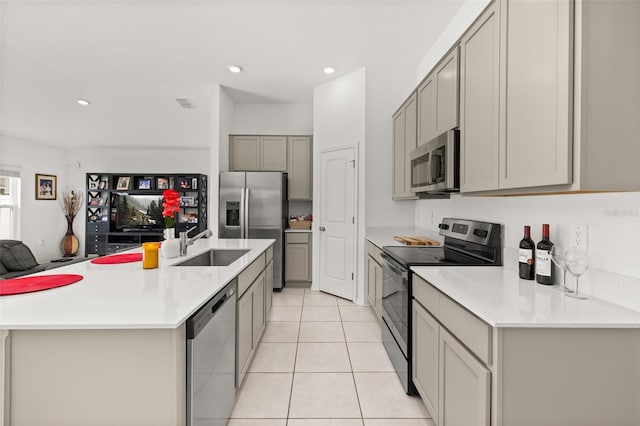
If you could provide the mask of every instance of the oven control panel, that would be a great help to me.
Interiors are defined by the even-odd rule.
[[[461,219],[444,218],[442,223],[439,226],[440,230],[439,235],[484,245],[491,245],[491,239],[496,232],[499,236],[499,224]]]

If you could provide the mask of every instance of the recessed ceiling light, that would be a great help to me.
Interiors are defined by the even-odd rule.
[[[88,100],[84,99],[77,99],[77,102],[79,105],[86,106],[90,105],[92,103]]]
[[[324,69],[324,73],[327,74],[333,74],[335,72],[335,68],[331,67],[325,67]]]
[[[232,73],[239,73],[243,71],[243,69],[241,66],[237,65],[229,65],[228,68]]]

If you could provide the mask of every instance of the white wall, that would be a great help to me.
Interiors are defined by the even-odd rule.
[[[319,167],[320,151],[328,148],[344,146],[357,146],[357,168],[358,172],[357,181],[358,192],[357,211],[357,230],[356,235],[357,249],[356,260],[357,266],[356,303],[364,304],[364,278],[362,262],[364,254],[364,231],[365,227],[364,212],[364,195],[365,161],[366,103],[366,72],[363,68],[318,87],[314,89],[313,121],[313,131],[314,139],[313,154],[314,162],[313,191],[315,195],[313,210],[314,219],[314,228],[317,229],[317,221],[320,217],[320,201],[317,197],[320,193]],[[318,290],[319,282],[319,238],[313,238],[313,288]]]
[[[235,105],[232,99],[222,86],[220,89],[219,114],[219,135],[218,139],[219,147],[218,154],[219,152],[218,161],[220,171],[229,171],[229,146],[228,142],[230,134],[234,133],[232,131],[234,123],[235,109]]]
[[[258,134],[262,135],[266,134],[279,135],[310,135],[313,131],[313,104],[235,104],[235,108],[233,117],[232,134]]]
[[[73,165],[68,161],[67,150],[53,146],[16,139],[3,136],[0,146],[0,163],[17,166],[21,169],[21,201],[20,209],[21,233],[19,238],[31,249],[35,257],[39,260],[61,257],[60,242],[66,232],[67,226],[66,221],[58,200],[35,200],[35,174],[56,175],[58,196],[63,191],[76,188],[84,189],[84,185],[77,185],[68,179],[69,171]],[[74,231],[78,234],[84,231],[81,220],[77,218],[74,224]]]

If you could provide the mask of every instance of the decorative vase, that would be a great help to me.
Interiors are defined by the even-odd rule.
[[[165,228],[164,231],[164,240],[170,240],[175,239],[175,228]]]
[[[78,251],[79,247],[79,243],[78,239],[74,234],[72,227],[75,215],[73,216],[66,216],[68,225],[67,231],[61,242],[60,247],[63,253],[64,257],[71,257],[76,255]]]

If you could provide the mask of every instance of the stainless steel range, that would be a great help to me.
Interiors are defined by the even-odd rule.
[[[411,301],[412,295],[410,266],[493,266],[502,265],[501,225],[497,224],[463,219],[444,218],[439,226],[440,230],[439,234],[444,237],[444,244],[440,247],[390,246],[383,247],[382,318],[382,337],[385,348],[391,359],[405,390],[409,395],[417,393],[412,381],[412,346],[410,337],[412,334]]]

